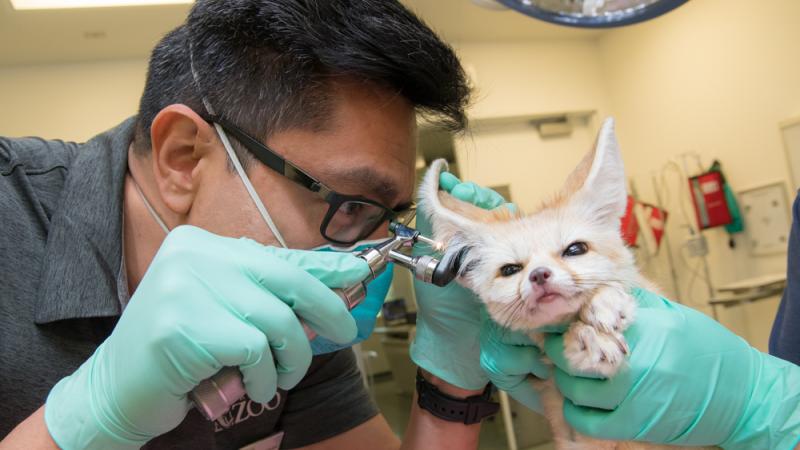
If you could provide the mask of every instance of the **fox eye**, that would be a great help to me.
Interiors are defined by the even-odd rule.
[[[578,241],[570,244],[563,252],[561,257],[566,257],[579,256],[587,253],[589,249],[587,244],[584,242]]]
[[[522,270],[522,265],[516,264],[506,264],[500,268],[500,274],[504,277],[508,277],[514,275]]]

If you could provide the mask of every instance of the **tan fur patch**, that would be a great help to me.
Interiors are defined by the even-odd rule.
[[[444,207],[461,216],[477,222],[490,223],[507,222],[523,217],[519,211],[513,211],[509,208],[505,206],[498,207],[491,210],[486,210],[466,202],[460,200],[445,192],[440,191],[438,194],[440,201]]]

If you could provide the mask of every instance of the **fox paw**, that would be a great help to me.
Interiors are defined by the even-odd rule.
[[[621,333],[615,331],[605,332],[585,323],[578,321],[573,323],[565,334],[564,339],[565,350],[564,354],[571,367],[576,371],[594,373],[609,378],[615,375],[624,362],[629,351],[627,343]]]
[[[626,292],[612,288],[606,288],[598,291],[587,304],[582,307],[579,313],[579,320],[594,327],[598,330],[605,333],[620,333],[626,329],[633,321],[636,306],[635,299]]]

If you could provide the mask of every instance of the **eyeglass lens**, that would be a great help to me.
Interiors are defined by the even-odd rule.
[[[367,236],[364,235],[370,233],[386,218],[385,209],[373,204],[352,200],[343,202],[335,211],[328,221],[324,233],[327,238],[342,242],[354,242]]]

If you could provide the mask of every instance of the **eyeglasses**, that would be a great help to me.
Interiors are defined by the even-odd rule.
[[[279,174],[304,187],[323,199],[329,206],[320,226],[320,232],[325,239],[338,245],[351,245],[366,238],[378,229],[385,221],[394,220],[406,224],[413,218],[415,211],[414,204],[402,205],[394,210],[361,196],[347,195],[336,192],[280,156],[276,152],[224,118],[217,115],[211,115],[209,121],[217,124],[227,133],[234,137],[261,162]]]

